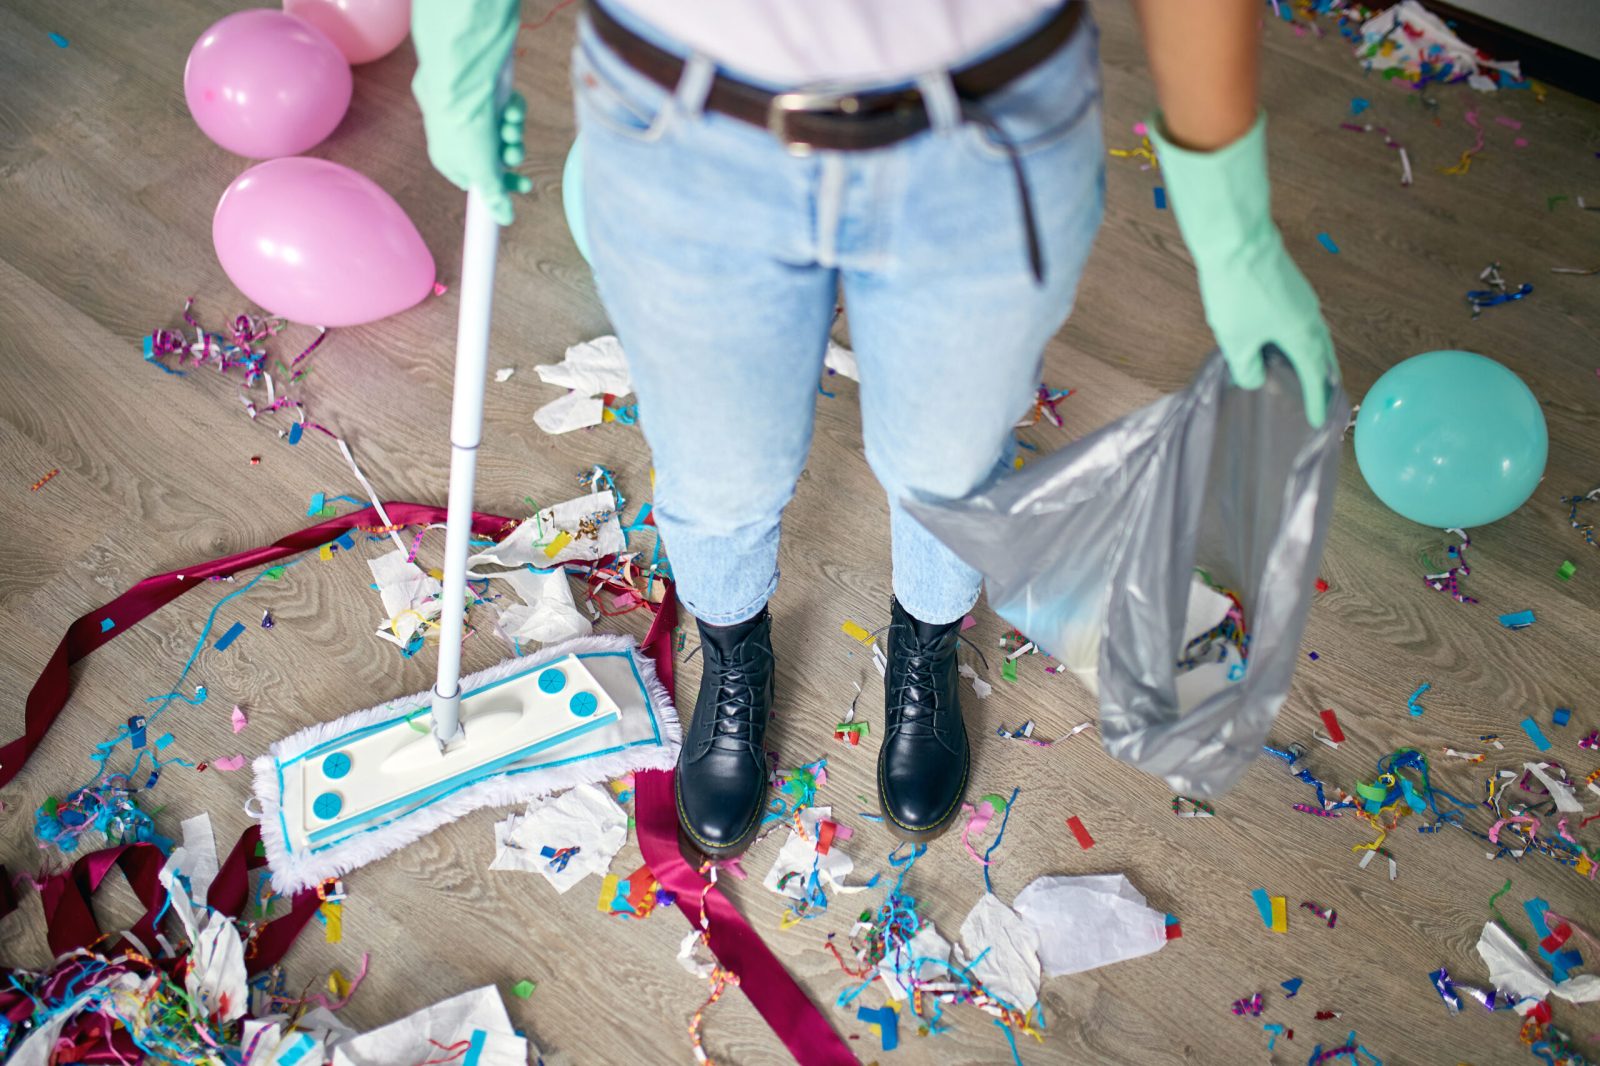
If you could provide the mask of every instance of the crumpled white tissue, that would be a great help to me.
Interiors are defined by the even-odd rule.
[[[467,1040],[476,1045],[475,1066],[528,1066],[530,1042],[516,1034],[497,988],[488,985],[444,1000],[407,1017],[373,1031],[341,1042],[333,1054],[333,1066],[385,1066],[420,1061],[418,1054],[434,1048],[434,1043],[446,1049]]]
[[[203,904],[196,908],[178,875],[180,870],[175,857],[170,857],[157,876],[169,895],[169,909],[178,919],[192,945],[185,985],[190,997],[205,1008],[198,1013],[231,1022],[245,1015],[250,1005],[243,943],[233,920]]]
[[[989,992],[1019,1010],[1028,1011],[1037,1002],[1040,979],[1038,952],[1039,938],[1034,928],[992,893],[985,893],[964,920],[960,929],[961,946],[966,961],[978,960],[972,970]]]
[[[295,1020],[291,1029],[283,1029],[291,1021],[286,1014],[274,1014],[259,1018],[245,1018],[240,1047],[247,1055],[243,1066],[319,1066],[327,1060],[332,1048],[339,1042],[355,1035],[355,1031],[322,1006],[315,1006]]]
[[[609,490],[603,490],[554,505],[523,521],[498,543],[468,558],[468,573],[473,578],[491,578],[504,576],[503,569],[521,569],[529,564],[543,570],[573,560],[594,560],[623,550],[625,543],[613,493]],[[608,516],[598,523],[595,536],[582,535],[579,524],[600,512]],[[564,532],[572,539],[551,557],[544,550]],[[487,565],[498,569],[481,570]]]
[[[827,854],[819,854],[816,849],[818,823],[831,820],[831,807],[816,806],[803,809],[798,815],[806,835],[791,829],[790,833],[763,882],[766,888],[792,899],[803,899],[806,895],[805,886],[815,865],[819,881],[826,887],[848,892],[860,890],[866,886],[849,886],[843,882],[853,869],[853,861],[843,848],[843,840],[835,836]],[[799,874],[781,888],[778,883],[789,873]]]
[[[495,825],[497,853],[488,869],[533,871],[545,877],[562,894],[591,873],[604,874],[627,839],[627,815],[604,788],[593,784],[581,784],[555,797],[548,797],[529,803],[523,815],[514,814]],[[552,870],[541,851],[546,845],[557,850],[574,845],[580,849],[561,871]]]
[[[497,625],[506,639],[551,643],[587,636],[592,632],[591,620],[576,607],[567,574],[560,567],[549,570],[531,571],[527,569],[510,571],[496,575],[508,583],[523,604],[502,608]]]
[[[407,561],[407,551],[397,550],[367,561],[381,598],[386,618],[376,635],[403,648],[423,621],[436,619],[440,613],[442,585],[413,562]]]
[[[603,397],[606,393],[618,397],[630,394],[632,387],[624,353],[617,338],[608,335],[568,348],[561,364],[536,364],[535,371],[543,382],[573,390],[535,410],[533,418],[539,427],[552,435],[600,424],[603,418]]]
[[[207,899],[211,885],[219,871],[213,827],[208,813],[202,812],[181,822],[183,844],[172,851],[169,862],[188,879],[191,889],[190,898],[203,902]]]
[[[1047,977],[1076,973],[1158,951],[1166,944],[1165,915],[1148,907],[1142,894],[1121,874],[1081,876],[1048,876],[1037,878],[1015,897],[1013,908],[1037,935],[1039,961]]]
[[[1510,937],[1498,924],[1491,920],[1486,922],[1476,948],[1489,969],[1490,983],[1496,988],[1508,991],[1518,996],[1545,999],[1554,994],[1574,1003],[1600,1002],[1600,976],[1585,974],[1574,976],[1560,983],[1553,982]]]

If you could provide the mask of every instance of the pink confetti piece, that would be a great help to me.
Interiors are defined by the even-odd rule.
[[[1148,135],[1148,126],[1142,121],[1135,123],[1132,128],[1132,132],[1137,136],[1142,137]]]
[[[440,296],[445,295],[448,291],[448,287],[441,282],[436,280],[433,284],[432,291],[435,296]]]
[[[239,705],[234,705],[232,709],[231,720],[233,732],[237,734],[243,731],[249,722],[246,714]]]
[[[1519,137],[1514,139],[1514,146],[1518,148],[1526,148],[1530,142],[1525,138]]]
[[[1523,124],[1518,120],[1505,116],[1497,116],[1495,120],[1498,124],[1514,130],[1520,130]]]
[[[217,770],[227,772],[237,771],[245,765],[245,759],[243,755],[235,755],[213,759],[210,765]]]

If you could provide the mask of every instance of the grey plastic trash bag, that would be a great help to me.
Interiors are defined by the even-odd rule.
[[[1222,356],[1214,352],[1188,387],[990,483],[960,502],[907,501],[913,516],[984,576],[991,606],[1032,640],[1098,685],[1102,742],[1114,757],[1161,777],[1182,795],[1213,796],[1229,788],[1255,758],[1287,694],[1329,523],[1349,400],[1336,387],[1320,430],[1306,424],[1298,379],[1281,356],[1269,355],[1266,385],[1252,392],[1233,387]],[[1176,679],[1195,567],[1240,596],[1248,635],[1248,665],[1241,676],[1189,706],[1180,706]]]

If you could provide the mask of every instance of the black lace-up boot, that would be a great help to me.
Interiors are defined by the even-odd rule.
[[[754,618],[728,627],[698,623],[704,670],[696,705],[681,748],[675,776],[676,803],[681,826],[691,843],[713,859],[735,855],[749,845],[759,826],[769,774],[763,744],[773,699],[774,658],[770,641],[770,615],[766,609]]]
[[[878,761],[877,781],[882,810],[891,831],[907,841],[928,840],[942,832],[957,814],[966,789],[969,766],[969,746],[958,696],[958,669],[959,621],[943,625],[923,623],[910,616],[896,600],[891,603],[891,623],[887,633],[886,726]]]

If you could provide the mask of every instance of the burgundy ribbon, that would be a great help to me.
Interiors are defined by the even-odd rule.
[[[671,771],[640,771],[636,775],[638,833],[643,856],[657,882],[676,895],[678,905],[695,929],[700,927],[702,898],[710,916],[709,946],[722,966],[740,978],[740,987],[802,1066],[841,1066],[859,1061],[736,908],[720,891],[708,885],[681,855]],[[71,666],[187,591],[217,578],[271,563],[323,546],[350,529],[383,521],[374,508],[364,508],[291,533],[272,544],[145,579],[103,607],[73,621],[32,688],[26,702],[24,735],[0,748],[0,787],[11,781],[42,742],[66,704],[71,691]],[[46,907],[52,948],[59,943],[89,944],[101,936],[87,899],[113,866],[121,864],[147,908],[146,879],[155,877],[143,843],[90,854],[46,885]],[[265,863],[254,851],[260,830],[253,826],[240,840],[207,896],[212,906],[236,918],[248,898],[247,871]],[[252,973],[276,963],[318,907],[314,889],[297,894],[290,913],[259,930],[250,964]],[[673,691],[673,633],[679,616],[670,583],[641,647],[654,662],[661,684]],[[392,501],[385,506],[390,522],[409,525],[444,522],[445,508]],[[474,512],[473,529],[477,535],[499,537],[515,520]],[[151,910],[132,931],[154,931]]]
[[[682,856],[672,771],[640,771],[635,773],[637,835],[643,856],[657,882],[676,895],[676,905],[695,928],[701,928],[701,898],[709,914],[708,945],[722,967],[740,977],[739,987],[801,1066],[859,1066],[859,1061],[734,905],[716,888],[710,886]]]

